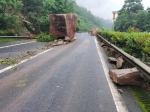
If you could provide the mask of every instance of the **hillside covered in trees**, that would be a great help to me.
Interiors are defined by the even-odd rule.
[[[117,31],[121,31],[123,32],[127,30],[129,28],[127,27],[132,27],[136,28],[140,31],[143,32],[148,31],[146,32],[150,32],[150,20],[149,22],[150,14],[150,8],[146,8],[148,9],[144,10],[143,4],[141,4],[142,0],[125,0],[125,2],[122,8],[118,13],[118,16],[115,22],[115,30]]]
[[[77,21],[77,31],[87,31],[94,27],[102,28],[111,29],[112,22],[109,20],[105,20],[99,17],[95,17],[91,12],[84,8],[77,5],[75,1],[69,0],[0,0],[0,35],[22,35],[23,32],[28,32],[28,31],[34,34],[40,34],[41,32],[48,33],[49,33],[49,23],[50,25],[49,19],[49,15],[52,14],[57,14],[74,13],[76,14],[78,18]]]

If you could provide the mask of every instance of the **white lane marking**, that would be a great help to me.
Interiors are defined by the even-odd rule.
[[[106,65],[103,57],[100,51],[99,50],[98,43],[95,37],[95,41],[97,49],[100,59],[102,65],[104,70],[104,72],[106,76],[107,81],[109,85],[113,98],[118,112],[129,112],[123,101],[121,95],[120,97],[120,93],[118,93],[117,88],[113,83],[110,78],[108,72],[109,71],[107,65]]]
[[[19,63],[12,66],[9,66],[1,70],[0,69],[0,73],[2,73],[15,67],[23,63],[28,61],[41,55],[53,49],[52,47],[51,49],[47,50],[36,55],[28,59],[23,60]]]
[[[30,42],[29,42],[17,44],[6,46],[0,47],[1,48],[6,48],[10,47],[15,46],[26,44],[32,43],[37,41],[32,41]]]

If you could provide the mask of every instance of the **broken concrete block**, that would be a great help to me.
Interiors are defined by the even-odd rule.
[[[111,70],[110,69],[109,74],[112,80],[116,83],[120,85],[142,85],[143,79],[140,75],[139,70],[136,68],[130,68],[128,69],[119,69]]]
[[[74,37],[76,30],[76,18],[77,18],[75,14],[51,14],[50,17],[50,34],[58,37],[63,37],[63,38],[67,37],[71,39]]]

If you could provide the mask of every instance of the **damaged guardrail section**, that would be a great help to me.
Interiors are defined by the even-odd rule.
[[[148,77],[146,78],[150,79],[150,67],[146,65],[142,62],[136,58],[132,56],[120,49],[116,46],[113,44],[112,44],[102,37],[103,36],[97,35],[101,40],[109,46],[113,48],[114,50],[115,48],[115,51],[119,54],[127,61],[132,65],[134,66],[142,73],[143,77]]]

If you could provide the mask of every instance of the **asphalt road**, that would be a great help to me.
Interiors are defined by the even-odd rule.
[[[0,112],[117,112],[116,106],[106,78],[102,64],[99,58],[99,54],[98,54],[95,42],[95,37],[90,36],[86,33],[82,34],[76,34],[76,41],[67,45],[60,46],[51,48],[44,53],[17,66],[17,69],[13,68],[4,72],[0,74]],[[3,56],[8,55],[5,51],[11,51],[11,49],[17,49],[17,53],[23,49],[30,50],[31,47],[34,51],[39,44],[41,48],[45,44],[37,43],[32,43],[25,46],[16,48],[11,47],[11,48],[1,49]],[[41,50],[37,53],[42,53],[43,51]]]

